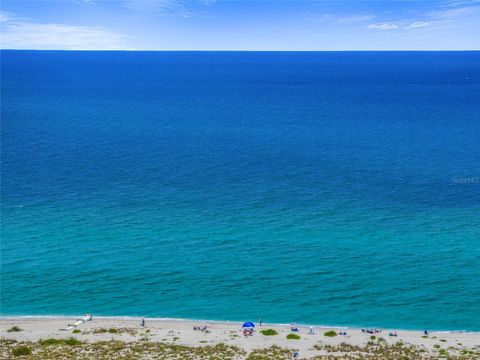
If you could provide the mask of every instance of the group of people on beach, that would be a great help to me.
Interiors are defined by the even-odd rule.
[[[249,336],[253,336],[254,329],[252,328],[244,328],[243,330],[243,334],[245,337]]]
[[[374,329],[363,329],[362,327],[362,333],[377,334],[382,332],[382,330]],[[398,335],[399,334],[395,331],[390,331],[388,335],[392,337],[397,337]]]
[[[367,329],[361,328],[362,333],[375,334],[381,333],[383,330],[373,329]],[[243,334],[245,337],[253,335],[254,331],[253,327],[243,328]],[[207,326],[200,327],[202,326],[193,326],[193,331],[200,331],[206,333],[210,333]],[[315,333],[314,328],[310,326],[308,334],[313,336]],[[299,332],[299,328],[295,326],[291,326],[291,332]],[[398,336],[397,331],[389,332],[389,336],[396,337]],[[142,316],[140,323],[141,327],[145,327],[145,320]],[[83,321],[92,319],[92,315],[86,315],[83,320]],[[347,331],[339,331],[338,335],[347,335]],[[427,330],[424,330],[425,335],[429,335],[428,334]]]
[[[205,333],[209,333],[210,331],[207,326],[199,327],[201,326],[193,326],[193,330],[196,331],[200,331]]]

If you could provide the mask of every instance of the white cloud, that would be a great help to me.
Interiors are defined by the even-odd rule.
[[[11,20],[13,20],[15,18],[15,14],[5,11],[0,11],[0,22],[5,22]]]
[[[74,3],[83,4],[93,5],[96,4],[96,0],[72,0]]]
[[[430,22],[420,21],[416,21],[418,22],[414,22],[407,26],[406,29],[410,29],[417,28],[425,27],[430,25]]]
[[[466,6],[462,7],[458,7],[446,9],[432,11],[426,14],[434,18],[443,19],[449,19],[466,17],[480,14],[480,6]]]
[[[191,17],[199,14],[199,11],[191,11],[192,5],[199,4],[205,7],[209,7],[216,3],[216,0],[198,0],[194,1],[190,0],[123,0],[123,6],[136,11],[155,13],[157,15],[175,15],[183,17]]]
[[[198,0],[202,5],[209,6],[214,4],[215,2],[216,4],[216,0]]]
[[[183,0],[124,0],[123,6],[133,10],[138,11],[154,13],[158,15],[177,15],[183,17],[189,17],[194,14],[185,7],[186,2]]]
[[[317,13],[307,12],[302,15],[305,17],[309,17],[318,19],[322,21],[334,23],[345,24],[352,24],[359,23],[371,20],[376,16],[369,14],[355,14],[347,16],[341,16],[325,13]]]
[[[183,1],[179,0],[125,0],[123,5],[134,10],[149,10],[153,9],[162,10],[175,10],[178,6],[183,5]]]
[[[127,42],[130,37],[125,35],[119,34],[102,27],[78,26],[74,25],[51,23],[38,23],[18,18],[11,14],[2,13],[0,14],[2,35],[0,41],[0,47],[3,49],[28,49],[51,50],[57,49],[72,50],[128,50]]]
[[[372,24],[368,26],[369,29],[384,30],[391,30],[399,28],[399,27],[397,24],[393,23],[379,23],[375,24]]]
[[[356,14],[351,16],[341,17],[336,18],[336,22],[346,24],[351,24],[363,22],[371,20],[376,17],[374,15],[366,14]]]
[[[480,2],[480,0],[447,0],[443,5],[446,7],[455,7],[468,5],[479,4]]]

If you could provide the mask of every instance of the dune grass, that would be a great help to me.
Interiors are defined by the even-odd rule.
[[[14,326],[12,327],[11,328],[6,331],[8,332],[19,332],[23,330],[17,326]]]
[[[94,328],[96,329],[82,332],[85,334],[91,333],[96,334],[123,334],[136,335],[137,331],[137,329],[133,328]],[[148,328],[145,332],[149,332]]]
[[[39,343],[43,346],[48,346],[55,345],[59,345],[63,343],[63,340],[61,339],[48,338],[50,339],[40,340]]]
[[[0,359],[10,359],[47,360],[51,359],[86,360],[154,359],[163,360],[238,360],[242,359],[253,360],[291,360],[296,350],[283,348],[276,346],[260,349],[254,349],[248,352],[238,347],[224,344],[189,346],[176,344],[169,342],[137,341],[127,342],[115,340],[88,342],[80,342],[76,339],[73,343],[67,339],[48,339],[37,342],[27,342],[2,339],[0,343]],[[344,343],[333,345],[318,343],[311,349],[312,353],[308,357],[300,351],[300,358],[316,360],[338,360],[342,359],[359,360],[436,360],[440,359],[457,360],[473,360],[480,359],[480,351],[474,348],[468,349],[457,349],[428,348],[416,345],[410,345],[399,342],[392,344],[377,339],[376,341],[369,341],[365,346],[360,346]]]
[[[12,354],[17,357],[20,356],[24,356],[31,355],[32,353],[32,351],[30,347],[23,345],[21,346],[16,347],[12,350]]]
[[[44,346],[61,345],[67,345],[71,346],[80,345],[82,344],[82,341],[72,337],[71,337],[67,339],[59,339],[51,338],[39,341],[40,345]]]
[[[272,329],[265,329],[267,330],[262,330],[259,332],[266,336],[269,336],[278,335],[278,332],[276,330]]]
[[[65,340],[64,339],[64,344],[72,346],[79,345],[83,344],[81,343],[83,342],[75,338],[71,337],[72,338],[69,338]]]
[[[237,347],[222,344],[193,347],[160,342],[125,342],[112,340],[108,341],[85,342],[78,346],[70,346],[64,341],[57,339],[46,339],[49,341],[35,342],[20,342],[2,339],[0,342],[0,359],[10,359],[16,357],[18,352],[20,359],[45,360],[55,359],[70,360],[106,360],[115,359],[119,360],[148,359],[168,360],[173,359],[181,360],[186,359],[199,360],[232,359],[245,359],[247,355],[245,351]],[[17,349],[26,347],[31,351]],[[49,346],[45,346],[48,342]]]
[[[337,332],[333,330],[331,330],[326,332],[325,331],[324,336],[330,337],[333,337],[337,336]]]

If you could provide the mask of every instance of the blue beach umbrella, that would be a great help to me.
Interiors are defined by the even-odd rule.
[[[243,322],[242,328],[251,328],[255,327],[254,323],[250,322],[245,322],[244,324]]]

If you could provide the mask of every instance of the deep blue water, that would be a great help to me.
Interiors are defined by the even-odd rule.
[[[249,53],[189,52],[65,52],[1,51],[1,226],[1,314],[60,314],[133,315],[206,319],[257,320],[298,323],[412,328],[480,330],[480,52]]]

